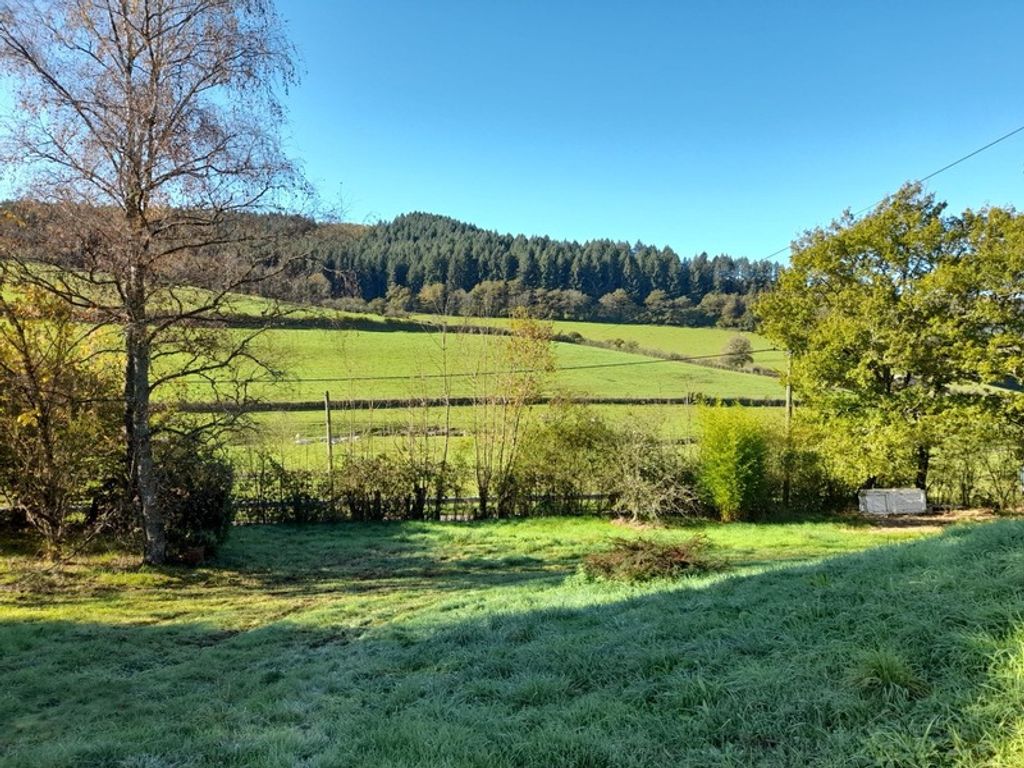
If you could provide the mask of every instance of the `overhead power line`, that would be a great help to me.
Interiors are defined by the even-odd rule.
[[[916,180],[918,183],[923,183],[995,146],[1024,131],[1024,125],[1022,125],[974,150],[930,173]],[[885,201],[886,196],[869,205],[855,212],[853,216],[857,217]],[[787,245],[764,258],[771,259],[789,250],[791,246]]]

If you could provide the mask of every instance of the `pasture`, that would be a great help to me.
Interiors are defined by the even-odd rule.
[[[336,399],[366,399],[440,397],[447,387],[453,396],[470,396],[488,386],[488,375],[500,366],[498,336],[399,330],[321,330],[277,329],[265,332],[256,350],[284,373],[281,381],[257,383],[252,393],[261,399],[277,401],[307,401],[320,399],[328,388]],[[547,381],[547,391],[606,397],[684,397],[691,392],[713,397],[779,398],[783,389],[775,378],[649,357],[639,354],[566,343],[553,343],[555,370]],[[210,397],[199,382],[188,391],[189,399],[202,400]]]
[[[698,525],[641,532],[661,540],[679,540],[702,530],[712,538],[733,569],[711,576],[635,585],[585,580],[577,571],[582,556],[638,532],[595,519],[533,519],[461,525],[423,523],[237,528],[216,562],[197,570],[137,568],[134,557],[113,552],[85,557],[62,572],[46,572],[26,553],[0,554],[0,766],[247,766],[797,766],[1014,766],[1024,760],[1024,626],[1024,522],[964,526],[926,537],[840,523]]]
[[[334,403],[395,399],[410,400],[481,396],[494,390],[494,372],[503,366],[500,353],[503,338],[486,334],[441,332],[434,317],[431,323],[323,311],[322,318],[338,321],[337,329],[280,328],[267,331],[259,339],[256,352],[283,373],[278,381],[261,378],[249,388],[250,395],[271,403],[319,403],[328,390]],[[785,393],[778,378],[664,359],[628,351],[555,341],[553,348],[553,370],[544,376],[543,393],[550,397],[639,399],[648,398],[741,398],[778,400]],[[463,447],[473,438],[472,407],[454,407],[448,417],[439,408],[388,409],[336,412],[334,434],[349,445],[358,441],[360,453],[393,447],[395,439],[373,439],[373,434],[429,428],[435,431],[449,421]],[[235,449],[264,446],[292,467],[317,468],[324,462],[322,413],[281,411],[254,416],[252,430],[234,440]],[[580,333],[590,340],[622,339],[642,343],[661,354],[705,356],[719,353],[733,333],[725,330],[587,323],[554,323],[556,333]],[[599,405],[598,412],[614,424],[637,418],[653,425],[666,440],[682,440],[695,436],[694,409],[680,405]],[[208,384],[194,381],[182,389],[165,391],[165,400],[207,401],[214,398]],[[467,319],[468,323],[507,324],[504,320]],[[250,301],[239,306],[253,312],[260,304]],[[752,336],[755,349],[764,348],[764,342]]]
[[[447,414],[444,407],[415,407],[369,410],[333,410],[332,415],[332,432],[335,442],[334,453],[337,458],[347,454],[362,456],[391,451],[414,442],[432,441],[439,451],[444,429],[449,429],[454,456],[469,460],[475,417],[473,406],[453,406]],[[247,450],[265,448],[289,469],[325,470],[327,465],[324,412],[320,411],[280,411],[252,414],[247,430],[236,436],[231,448],[243,466]],[[602,404],[588,407],[609,425],[620,428],[628,424],[642,423],[666,442],[685,443],[695,440],[699,432],[698,410],[695,406],[675,405],[640,406]],[[784,418],[784,409],[776,407],[757,408],[757,414],[780,425]],[[532,406],[530,420],[543,418],[548,406]]]
[[[712,327],[687,327],[681,326],[558,320],[551,322],[556,335],[567,335],[577,334],[587,341],[634,343],[643,349],[671,355],[705,357],[719,355],[730,339],[737,335],[749,339],[754,351],[754,363],[760,367],[784,370],[786,353],[772,349],[772,344],[766,339],[755,333]],[[465,318],[465,323],[507,326],[508,320],[497,318]],[[424,315],[419,318],[429,322],[432,317]]]

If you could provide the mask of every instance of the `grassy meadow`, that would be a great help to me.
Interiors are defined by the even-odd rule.
[[[440,431],[447,426],[452,431],[451,446],[456,457],[460,452],[469,460],[472,448],[471,437],[474,426],[474,407],[455,405],[447,416],[443,407],[408,408],[369,410],[334,410],[332,414],[332,432],[335,440],[334,453],[337,458],[348,452],[361,456],[391,451],[411,440],[432,442],[438,451],[443,438]],[[246,451],[265,448],[287,468],[321,470],[327,467],[324,415],[322,411],[275,411],[252,415],[247,429],[233,441],[232,452],[244,467]],[[608,424],[617,427],[638,422],[645,424],[665,441],[682,442],[694,440],[699,432],[698,407],[681,405],[642,406],[601,404],[588,407]],[[781,425],[784,418],[783,408],[768,407],[755,410],[758,415]],[[542,418],[548,406],[533,406],[534,418]]]
[[[389,319],[323,310],[321,317],[339,322],[337,329],[272,329],[261,335],[256,352],[281,372],[280,380],[257,380],[249,394],[264,401],[285,403],[321,401],[326,390],[339,405],[348,400],[439,398],[445,396],[468,397],[490,391],[494,378],[488,374],[500,368],[501,337],[471,333],[439,332],[436,318]],[[716,398],[780,399],[784,393],[778,378],[663,359],[629,351],[558,342],[553,345],[554,371],[545,377],[544,392],[553,396],[621,398],[684,398],[694,395]],[[294,467],[318,467],[323,461],[323,414],[282,411],[254,416],[252,430],[235,440],[234,453],[263,445]],[[621,339],[664,354],[701,356],[719,353],[734,333],[718,329],[555,322],[555,333],[578,333],[593,341]],[[392,429],[410,425],[444,425],[442,410],[426,408],[413,412],[403,409],[335,413],[335,436]],[[695,435],[694,409],[683,406],[600,406],[600,413],[615,424],[638,416],[657,427],[666,440],[681,440]],[[161,393],[166,400],[205,401],[215,399],[208,383],[194,382]],[[456,407],[452,413],[452,429],[472,433],[472,409]],[[395,439],[368,440],[364,434],[357,438],[364,452],[371,443],[386,451],[395,445]],[[248,299],[233,308],[241,314],[252,314],[261,306],[258,299]],[[470,324],[507,324],[507,319],[458,319]],[[756,350],[768,344],[749,333]],[[467,445],[471,437],[462,436],[455,442]]]
[[[772,343],[758,334],[714,327],[703,327],[699,328],[665,325],[611,323],[586,321],[553,321],[552,325],[555,333],[559,335],[579,334],[585,340],[599,342],[614,342],[635,343],[641,348],[665,354],[703,357],[720,354],[730,339],[738,335],[749,339],[754,350],[764,350],[753,355],[755,364],[765,368],[784,369],[786,360],[784,352],[772,350]],[[501,318],[462,318],[465,323],[493,325],[507,327],[509,320]],[[426,322],[431,322],[431,315],[416,316]]]
[[[393,524],[237,528],[216,562],[197,570],[137,568],[134,558],[112,553],[83,557],[63,571],[44,572],[27,552],[0,556],[0,767],[35,766],[247,766],[877,766],[1018,766],[1024,761],[1024,523],[1010,521],[953,528],[940,535],[823,523],[704,525],[639,532],[596,519],[535,519],[473,524]],[[683,539],[700,530],[710,536],[733,567],[723,574],[635,585],[586,580],[577,572],[581,558],[618,538]]]
[[[252,392],[261,399],[277,401],[319,400],[328,388],[335,399],[442,397],[446,382],[454,396],[469,396],[487,386],[485,374],[498,368],[498,337],[469,334],[446,334],[429,331],[304,330],[280,329],[268,331],[260,341],[259,352],[284,373],[282,381],[257,384]],[[555,372],[549,377],[548,390],[603,397],[684,397],[691,392],[714,397],[780,398],[780,382],[773,378],[648,357],[640,354],[565,343],[554,343]],[[201,400],[210,398],[202,384],[195,384],[188,393],[189,399]]]

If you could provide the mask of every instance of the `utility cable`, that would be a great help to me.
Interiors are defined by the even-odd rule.
[[[916,180],[919,183],[923,183],[993,147],[1014,136],[1024,131],[1024,125],[1020,126],[938,169]],[[874,208],[886,200],[887,196],[886,196],[852,214],[857,217]],[[787,251],[792,246],[788,245],[764,257],[767,259],[771,259]]]

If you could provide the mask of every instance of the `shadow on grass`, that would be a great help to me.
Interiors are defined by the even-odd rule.
[[[239,766],[519,766],[976,765],[990,758],[1012,766],[1022,744],[1012,741],[1024,694],[1017,672],[1024,663],[1024,523],[1004,522],[949,531],[939,538],[758,574],[635,591],[599,584],[567,582],[559,606],[523,611],[498,603],[481,616],[443,615],[368,629],[325,616],[295,617],[243,632],[227,632],[211,624],[132,626],[70,621],[0,621],[0,765]]]
[[[146,573],[159,580],[161,592],[150,596],[150,600],[171,603],[195,590],[238,589],[277,599],[329,599],[333,596],[400,591],[410,593],[439,594],[531,584],[539,587],[556,585],[577,568],[579,555],[567,552],[561,555],[545,552],[543,557],[497,551],[486,542],[443,547],[431,534],[456,532],[430,523],[407,522],[381,523],[247,526],[236,529],[216,559],[199,569],[172,565],[142,568],[134,558],[124,556],[106,565],[106,573],[130,577]],[[92,568],[72,565],[54,570],[41,563],[30,565],[13,584],[17,605],[43,607],[71,606],[114,596],[127,587],[106,580],[96,581]]]
[[[435,524],[395,523],[325,524],[321,526],[270,526],[237,530],[209,570],[214,574],[237,574],[276,594],[286,591],[301,594],[372,590],[383,584],[433,592],[504,586],[526,583],[556,584],[576,568],[579,558],[572,555],[535,557],[519,553],[505,554],[483,546],[453,547],[440,546],[431,536],[440,530]],[[188,579],[193,577],[185,571],[180,577]],[[324,536],[316,535],[318,528],[323,530]]]

